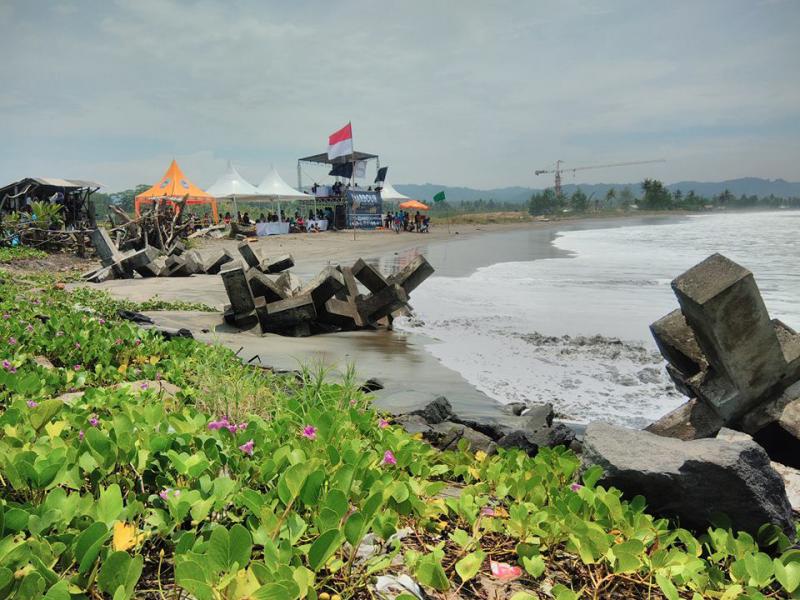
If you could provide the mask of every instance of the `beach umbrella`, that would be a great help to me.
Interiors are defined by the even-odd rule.
[[[423,203],[416,200],[410,200],[399,204],[399,208],[403,209],[420,210],[429,210],[429,206],[428,206]]]

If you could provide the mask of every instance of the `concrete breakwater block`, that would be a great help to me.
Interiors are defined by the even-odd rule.
[[[688,441],[714,437],[722,429],[748,435],[775,463],[791,469],[800,468],[800,334],[779,320],[771,320],[752,272],[719,254],[713,254],[678,277],[671,283],[680,308],[653,323],[650,328],[661,354],[667,362],[666,369],[680,391],[690,398],[687,402],[647,427],[647,432]],[[721,486],[718,493],[728,496],[733,492]],[[759,518],[767,516],[762,510]]]
[[[391,327],[392,314],[407,309],[409,300],[404,284],[413,289],[434,271],[423,257],[418,257],[394,277],[388,278],[362,259],[357,260],[353,266],[326,266],[314,279],[304,282],[287,269],[295,263],[290,255],[263,260],[246,241],[237,246],[247,267],[228,262],[220,272],[230,303],[224,319],[229,323],[243,322],[249,328],[255,313],[262,332],[298,336],[339,331],[376,328],[381,322]],[[359,282],[368,290],[367,294],[360,293]],[[275,272],[281,273],[273,278]]]

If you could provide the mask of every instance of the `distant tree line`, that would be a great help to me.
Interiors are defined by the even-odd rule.
[[[743,195],[737,196],[726,190],[712,197],[699,196],[692,190],[685,194],[679,190],[672,192],[659,181],[652,179],[645,179],[641,185],[640,195],[636,196],[628,186],[619,190],[612,188],[603,196],[597,197],[593,194],[589,197],[579,188],[570,195],[558,197],[553,189],[548,189],[533,194],[528,204],[529,212],[534,215],[544,215],[567,211],[578,212],[621,209],[628,210],[635,208],[652,211],[681,210],[694,211],[718,209],[779,208],[800,208],[800,198],[783,198],[772,195],[764,197]]]

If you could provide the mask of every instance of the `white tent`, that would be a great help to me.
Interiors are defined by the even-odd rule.
[[[251,198],[258,196],[257,188],[245,180],[233,165],[231,161],[228,161],[227,169],[206,192],[218,199],[232,199],[234,204],[234,211],[238,211],[236,199]]]
[[[256,188],[256,194],[261,199],[267,199],[278,203],[278,215],[281,222],[283,221],[281,210],[280,203],[284,201],[299,200],[315,200],[314,196],[299,191],[291,187],[279,174],[275,168],[271,165],[270,170],[261,182]]]
[[[256,188],[256,195],[260,198],[268,199],[276,202],[294,200],[313,199],[314,197],[299,191],[293,188],[283,180],[283,179],[272,165],[270,170],[261,182]]]
[[[384,183],[381,192],[381,200],[398,201],[403,201],[410,200],[412,199],[400,193],[396,190],[388,183]]]

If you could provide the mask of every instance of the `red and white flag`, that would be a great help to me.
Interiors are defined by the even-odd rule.
[[[351,123],[348,123],[347,125],[329,136],[328,159],[333,159],[342,156],[347,156],[353,154],[353,144]]]

